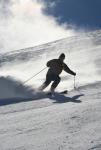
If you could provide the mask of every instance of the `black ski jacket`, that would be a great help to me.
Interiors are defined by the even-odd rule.
[[[60,59],[53,59],[47,62],[47,67],[49,67],[48,73],[52,73],[56,75],[60,75],[63,70],[72,75],[76,75],[76,73],[71,70],[70,69],[63,61],[62,63]]]

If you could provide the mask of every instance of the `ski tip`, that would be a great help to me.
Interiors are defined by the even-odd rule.
[[[68,90],[63,90],[65,91],[60,92],[60,94],[67,94],[68,92]]]

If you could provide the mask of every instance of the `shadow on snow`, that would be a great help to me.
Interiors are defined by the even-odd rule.
[[[64,95],[57,93],[56,92],[54,97],[46,96],[48,95],[44,92],[36,92],[36,90],[29,86],[24,86],[26,85],[20,84],[22,83],[18,81],[14,79],[13,79],[10,77],[0,77],[0,106],[13,104],[23,102],[27,102],[31,101],[44,99],[48,98],[55,101],[52,102],[55,103],[64,103],[69,102],[80,103],[81,101],[77,99],[79,98],[84,95],[83,94],[72,96],[74,97],[68,97]]]
[[[79,94],[72,97],[68,97],[64,95],[56,93],[56,95],[50,99],[52,99],[56,101],[53,103],[65,103],[70,102],[77,103],[81,103],[83,101],[79,100],[78,99],[82,96],[84,96],[84,94]]]

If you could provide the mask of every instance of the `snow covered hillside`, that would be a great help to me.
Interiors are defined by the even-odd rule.
[[[5,54],[1,54],[0,57],[0,66],[1,66],[0,70],[0,75],[3,76],[11,76],[18,80],[22,81],[23,82],[38,72],[45,67],[46,67],[46,62],[51,59],[56,58],[60,55],[61,52],[64,52],[66,55],[66,59],[65,61],[72,70],[76,71],[77,75],[77,77],[76,81],[78,86],[83,85],[90,83],[95,82],[100,80],[100,75],[101,71],[100,67],[101,63],[101,30],[99,30],[95,32],[83,33],[77,36],[64,39],[38,46],[21,50],[13,51]],[[72,88],[73,86],[73,77],[64,73],[61,74],[63,82],[59,85],[59,89],[68,88]],[[29,85],[38,86],[44,81],[46,72],[47,72],[47,69],[41,73],[35,78],[34,78],[29,82],[28,83]]]
[[[34,47],[21,50],[13,51],[5,54],[1,53],[0,56],[0,150],[101,150],[101,74],[101,30],[87,33],[83,33],[77,36],[63,39],[42,45]],[[25,84],[23,84],[26,80],[37,73],[45,67],[47,61],[54,58],[57,58],[63,51],[66,55],[66,59],[65,61],[69,67],[77,73],[76,82],[76,90],[73,89],[74,80],[73,76],[69,75],[64,72],[61,75],[62,81],[58,87],[57,91],[68,89],[69,93],[65,95],[58,94],[56,93],[54,97],[49,97],[44,94],[40,93],[36,93],[35,88],[39,87],[45,80],[45,76],[47,69],[42,72],[37,76]],[[48,90],[49,88],[45,89]]]

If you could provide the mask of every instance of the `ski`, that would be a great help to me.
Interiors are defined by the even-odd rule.
[[[68,90],[66,90],[59,92],[55,92],[51,93],[51,92],[46,93],[46,95],[51,96],[55,95],[56,94],[67,94],[68,92]]]
[[[59,94],[67,94],[68,92],[68,90],[64,90],[64,91],[59,92]]]

